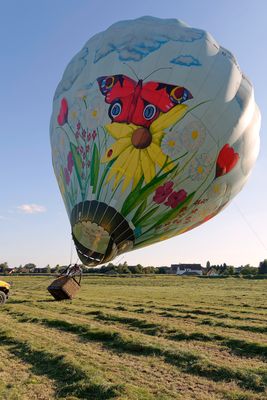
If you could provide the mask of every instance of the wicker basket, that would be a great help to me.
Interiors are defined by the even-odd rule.
[[[80,284],[74,277],[66,276],[60,276],[60,277],[56,279],[49,285],[47,289],[52,296],[58,301],[68,299],[73,299],[76,295],[80,288]]]

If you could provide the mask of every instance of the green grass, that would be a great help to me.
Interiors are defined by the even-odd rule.
[[[0,311],[0,398],[4,400],[53,399],[74,399],[161,400],[175,399],[192,400],[262,400],[267,399],[267,315],[266,298],[267,280],[181,278],[173,276],[146,276],[138,278],[124,277],[98,277],[90,276],[84,278],[82,288],[74,301],[55,302],[45,289],[51,281],[44,277],[13,277],[14,285],[9,301]]]

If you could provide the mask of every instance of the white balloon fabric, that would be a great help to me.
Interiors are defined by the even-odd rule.
[[[259,144],[260,113],[255,102],[252,84],[242,72],[234,56],[227,50],[223,48],[205,31],[189,27],[176,19],[161,19],[147,16],[134,20],[118,22],[90,39],[67,67],[55,92],[50,128],[53,166],[71,223],[73,238],[81,261],[87,265],[97,265],[112,259],[123,252],[138,248],[181,234],[205,222],[222,210],[241,189],[247,180],[258,154]]]

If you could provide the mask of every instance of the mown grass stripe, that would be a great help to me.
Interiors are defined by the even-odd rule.
[[[44,375],[56,382],[56,395],[65,398],[68,396],[74,396],[79,399],[90,398],[97,400],[113,399],[122,393],[122,386],[117,385],[97,384],[99,383],[90,382],[90,377],[85,374],[79,367],[69,363],[65,360],[63,355],[59,355],[57,356],[49,352],[42,350],[33,349],[31,345],[18,339],[13,337],[6,331],[0,328],[0,338],[1,344],[9,345],[9,352],[13,354],[23,361],[31,365],[35,375]]]
[[[263,334],[267,333],[267,326],[245,325],[234,325],[220,321],[217,321],[213,319],[202,319],[204,320],[200,321],[200,324],[205,325],[221,327],[232,329],[242,330],[257,333],[263,333]]]
[[[76,334],[83,340],[102,342],[108,348],[120,353],[128,353],[141,356],[155,356],[163,358],[165,362],[175,366],[183,372],[204,377],[217,382],[228,382],[235,381],[240,387],[257,392],[264,392],[267,385],[267,370],[245,369],[236,369],[229,367],[225,367],[209,361],[203,357],[188,351],[173,350],[131,339],[123,337],[119,332],[108,330],[101,330],[97,328],[91,328],[85,325],[72,323],[58,319],[51,319],[34,317],[30,318],[26,316],[17,318],[21,322],[27,322],[41,324],[48,327]]]
[[[227,347],[233,354],[240,355],[244,357],[258,357],[267,361],[267,345],[253,341],[249,341],[242,339],[234,338],[219,334],[213,333],[207,333],[196,331],[190,333],[153,322],[128,316],[120,316],[116,314],[106,313],[96,310],[86,314],[94,316],[99,321],[117,322],[135,331],[137,330],[147,335],[154,336],[160,336],[166,339],[176,341],[188,341],[211,342],[215,343],[216,342],[223,346]],[[29,322],[30,320],[33,322],[37,322],[40,320],[33,317],[30,319],[29,315],[24,312],[15,311],[9,311],[9,315],[13,315],[18,318],[19,316],[21,321]]]
[[[214,342],[216,341],[230,349],[235,354],[249,357],[258,356],[264,359],[267,359],[267,345],[255,342],[247,341],[240,339],[226,337],[222,335],[212,333],[208,334],[201,332],[186,333],[186,332],[168,328],[159,324],[149,322],[149,321],[128,317],[124,317],[112,314],[107,314],[100,311],[91,312],[100,320],[118,322],[133,328],[137,328],[143,333],[150,335],[160,335],[169,340],[192,340],[208,342]]]
[[[210,280],[164,276],[130,277],[98,277],[88,276],[83,281],[83,286],[74,302],[55,302],[46,291],[47,282],[45,277],[12,277],[14,284],[9,302],[1,309],[2,319],[10,329],[12,336],[39,350],[50,353],[54,356],[62,355],[65,361],[78,367],[90,378],[90,382],[100,384],[112,383],[111,387],[118,382],[123,384],[123,394],[117,397],[129,400],[176,400],[181,393],[184,398],[202,398],[206,400],[265,400],[267,395],[266,386],[266,369],[262,360],[266,360],[267,335],[256,328],[266,326],[267,316],[264,301],[267,281],[254,283],[242,280]],[[77,327],[84,327],[94,332],[89,338],[84,330],[79,333],[69,331],[67,327],[49,326],[40,322],[40,318],[45,320],[64,321]],[[260,389],[253,390],[244,388],[245,374],[249,375],[255,387],[260,384]],[[198,357],[190,364],[190,358],[183,362],[176,358],[182,352]],[[204,319],[230,325],[230,327],[201,323]],[[32,390],[26,381],[20,390]],[[253,327],[247,330],[236,329],[236,326]],[[99,334],[95,331],[102,331],[103,338],[99,341]],[[170,352],[175,353],[175,358],[170,359]],[[120,336],[113,338],[109,336],[114,333]],[[3,393],[0,383],[0,399]],[[222,376],[226,372],[226,381]],[[6,381],[12,384],[12,378]],[[198,364],[202,365],[204,372],[200,368]],[[185,372],[188,367],[191,373]],[[239,373],[243,373],[240,379]]]

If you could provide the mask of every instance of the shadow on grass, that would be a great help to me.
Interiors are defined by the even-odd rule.
[[[207,334],[199,332],[195,332],[188,334],[184,332],[176,332],[168,337],[169,339],[176,340],[191,340],[211,342],[217,341],[221,344],[228,348],[233,354],[240,356],[249,357],[253,357],[257,356],[264,360],[267,360],[267,346],[256,342],[252,342],[240,339],[231,338],[216,334]]]
[[[119,311],[128,311],[128,309],[126,307],[122,306],[118,306],[113,308]]]
[[[199,323],[205,325],[222,327],[231,329],[242,330],[257,333],[267,333],[267,326],[244,325],[235,325],[229,324],[222,322],[217,321],[212,319],[204,319]]]
[[[8,304],[18,304],[27,303],[31,303],[34,301],[32,300],[15,300],[11,298],[10,300],[9,298]]]
[[[228,314],[220,312],[210,311],[205,310],[201,309],[196,309],[173,307],[167,307],[165,308],[161,308],[165,311],[168,311],[173,312],[171,311],[177,312],[182,314],[193,315],[205,315],[214,316],[220,318],[228,318],[229,316]]]
[[[147,321],[138,319],[137,318],[127,317],[123,317],[115,315],[109,314],[104,313],[100,311],[94,312],[94,316],[95,315],[97,320],[105,321],[118,322],[125,325],[129,326],[133,328],[138,328],[138,330],[146,334],[152,335],[154,336],[164,332],[164,328],[161,324],[151,323]]]
[[[87,382],[91,380],[82,370],[69,363],[64,360],[63,356],[56,356],[42,350],[34,350],[26,343],[10,337],[4,332],[0,332],[0,342],[10,346],[8,351],[23,361],[31,365],[32,372],[37,375],[45,375],[56,382],[56,395],[65,398],[69,396],[75,396],[75,398],[100,400],[113,399],[117,397],[122,388],[119,386],[110,386],[98,384],[91,382]]]
[[[229,338],[223,340],[222,343],[230,349],[234,353],[238,355],[249,357],[258,356],[263,359],[267,360],[267,347],[266,345],[255,342],[248,342],[244,340],[240,339]]]
[[[230,367],[226,367],[213,363],[198,355],[188,351],[166,349],[156,345],[148,344],[134,340],[125,338],[118,332],[96,329],[89,326],[81,325],[56,319],[46,319],[32,318],[27,321],[44,325],[48,327],[72,333],[78,335],[82,341],[94,341],[101,342],[108,349],[118,353],[128,353],[132,355],[145,356],[156,356],[160,357],[166,362],[177,367],[183,372],[207,378],[213,381],[228,382],[235,381],[240,387],[257,392],[263,392],[267,385],[267,371],[247,369],[234,369]],[[28,318],[25,316],[24,321]],[[102,397],[94,397],[97,399]]]
[[[52,298],[48,298],[50,299],[42,299],[34,301],[37,303],[49,303],[51,302],[56,303],[56,300]],[[68,303],[68,300],[67,301]]]
[[[168,337],[169,339],[177,341],[182,340],[188,341],[192,340],[204,342],[213,342],[217,340],[221,340],[225,338],[224,337],[220,335],[212,334],[207,334],[200,332],[196,332],[188,333],[181,331],[174,331],[176,332],[170,334]]]
[[[185,314],[186,318],[197,319],[198,314],[200,316],[207,316],[214,317],[220,319],[229,319],[233,320],[244,321],[244,317],[242,316],[235,315],[222,312],[209,311],[200,309],[186,309],[169,307],[167,308],[162,309],[163,311],[159,313],[162,316],[168,317],[183,318],[183,315],[176,314],[176,313]],[[259,322],[265,322],[265,320],[259,318],[251,317],[247,317],[246,315],[246,321]]]
[[[194,332],[188,333],[174,329],[169,329],[159,324],[151,323],[145,320],[140,320],[136,318],[119,316],[110,314],[106,314],[101,311],[92,311],[86,314],[95,315],[97,320],[114,322],[118,322],[136,330],[136,328],[141,332],[147,335],[154,336],[159,335],[169,340],[178,341],[187,341],[214,342],[216,341],[230,350],[234,354],[245,357],[258,357],[266,361],[267,359],[267,345],[256,342],[248,341],[240,339],[227,337],[219,334],[213,333]],[[88,333],[88,329],[78,325],[72,325],[64,321],[54,320],[41,320],[38,318],[26,316],[25,312],[13,311],[8,311],[9,315],[12,315],[20,320],[20,322],[44,323],[48,326],[58,329],[62,329],[72,333],[81,335],[89,340],[112,340],[118,334],[107,331],[95,331],[90,330],[90,334]],[[101,338],[100,332],[102,332],[102,336]]]
[[[151,323],[147,321],[129,317],[123,317],[104,313],[100,311],[95,311],[94,314],[98,320],[107,321],[118,322],[127,326],[135,328],[146,334],[154,336],[160,334],[167,339],[177,341],[190,341],[192,340],[204,342],[211,342],[218,341],[229,349],[233,354],[249,357],[258,356],[263,359],[267,359],[267,346],[256,342],[249,342],[245,340],[230,338],[217,334],[212,333],[208,334],[200,332],[195,332],[187,333],[182,331],[172,330],[159,324]]]
[[[157,310],[161,310],[158,315],[173,317],[182,318],[184,317],[176,313],[185,314],[187,317],[190,316],[190,318],[195,319],[197,315],[202,316],[207,316],[214,317],[220,319],[227,319],[244,321],[244,316],[234,315],[232,314],[239,313],[245,313],[247,314],[253,311],[233,310],[229,310],[230,314],[222,311],[214,311],[199,309],[185,308],[181,308],[172,306],[170,307],[157,307]],[[246,316],[245,321],[266,322],[263,318],[250,317]]]
[[[16,300],[11,298],[8,302],[10,304],[14,304],[31,303],[46,303],[55,302],[55,300],[53,299],[33,300],[35,299],[25,300]]]
[[[146,314],[151,314],[152,312],[153,311],[148,309],[142,308],[139,308],[132,310],[137,313]]]
[[[170,318],[175,318],[184,319],[186,318],[194,320],[198,319],[198,317],[194,315],[190,314],[186,314],[180,315],[176,313],[173,313],[164,311],[157,314],[161,316],[161,317]]]

